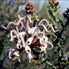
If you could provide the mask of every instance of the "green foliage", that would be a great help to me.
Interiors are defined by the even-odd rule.
[[[59,6],[59,2],[53,3],[55,2],[50,2],[49,0],[49,10],[48,11],[51,18],[51,20],[56,29],[57,29],[58,24],[59,22],[57,16],[58,18],[57,14],[58,16],[58,10],[60,7]]]
[[[56,7],[55,10],[59,4],[59,2],[55,3],[54,6]]]

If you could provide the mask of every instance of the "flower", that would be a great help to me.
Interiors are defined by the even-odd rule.
[[[57,3],[57,0],[50,0],[51,3]]]
[[[3,26],[4,29],[10,29],[8,28],[12,25],[17,26],[15,27],[16,29],[11,30],[10,34],[11,38],[12,41],[13,39],[16,45],[16,48],[14,49],[9,49],[6,55],[8,59],[13,60],[19,59],[17,60],[20,62],[20,58],[19,58],[20,54],[20,52],[21,54],[24,49],[27,54],[27,58],[28,56],[29,62],[33,61],[31,60],[35,58],[38,60],[42,58],[43,56],[42,52],[43,53],[46,54],[47,50],[47,47],[49,49],[48,50],[51,50],[53,48],[53,44],[52,43],[48,41],[48,38],[45,33],[49,32],[50,31],[46,29],[49,28],[51,28],[51,31],[55,33],[56,32],[58,31],[54,30],[53,26],[51,25],[53,24],[49,24],[49,23],[46,19],[42,19],[39,23],[39,24],[34,27],[31,27],[29,24],[29,23],[30,21],[31,23],[31,17],[27,16],[26,17],[22,17],[19,15],[18,14],[19,19],[16,24],[16,22],[8,22],[10,23],[6,26],[8,27]],[[29,7],[31,7],[29,6],[33,4],[29,3],[25,6],[30,9]],[[42,26],[43,27],[43,31],[41,31],[39,27]],[[44,20],[46,22],[46,26],[43,24],[42,23]],[[28,20],[29,22],[28,22],[27,22],[26,18],[28,18]],[[24,20],[24,22],[21,21]],[[47,46],[52,46],[50,47]],[[19,26],[21,27],[18,27]]]
[[[30,63],[31,61],[31,60],[33,57],[31,53],[31,48],[27,45],[26,44],[25,50],[28,56],[29,60]]]
[[[6,55],[8,59],[13,60],[14,60],[18,59],[19,61],[19,56],[20,52],[18,51],[15,50],[17,49],[10,49],[8,50]]]
[[[30,2],[29,1],[25,8],[27,14],[30,14],[34,12],[34,10],[35,6]]]

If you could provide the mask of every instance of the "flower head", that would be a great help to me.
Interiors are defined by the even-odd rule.
[[[57,0],[50,0],[51,3],[57,3]]]
[[[16,29],[12,30],[11,30],[10,34],[12,41],[14,38],[15,45],[16,43],[16,48],[14,49],[9,49],[6,55],[8,59],[13,60],[14,60],[18,59],[20,63],[19,55],[20,57],[20,52],[21,54],[23,50],[25,50],[27,54],[29,61],[30,63],[32,59],[36,58],[38,60],[42,58],[43,57],[42,53],[46,54],[47,51],[46,52],[47,48],[48,48],[49,51],[50,50],[53,48],[53,44],[52,43],[48,41],[48,37],[44,34],[50,31],[46,28],[51,28],[50,32],[51,31],[54,33],[58,31],[54,30],[53,26],[51,25],[53,24],[49,24],[49,23],[46,19],[42,19],[37,26],[33,27],[29,27],[31,26],[29,24],[26,20],[27,17],[30,23],[31,22],[30,18],[31,20],[31,17],[28,18],[28,16],[24,17],[22,17],[19,15],[18,14],[19,19],[17,24],[16,22],[14,23],[15,22],[10,22],[7,26],[6,28],[5,26],[2,28],[9,29],[10,26],[12,25],[16,26]],[[29,7],[33,4],[29,3],[25,6],[30,9]],[[43,31],[41,31],[39,27],[42,26],[43,27]],[[46,22],[46,26],[43,24],[42,23],[44,20]],[[20,21],[24,20],[24,22],[23,23]],[[49,49],[48,47],[49,45],[52,47],[49,47]],[[19,26],[21,27],[18,27]],[[21,30],[22,29],[24,30]]]
[[[27,14],[30,14],[34,12],[34,10],[35,6],[30,2],[29,1],[25,8]]]

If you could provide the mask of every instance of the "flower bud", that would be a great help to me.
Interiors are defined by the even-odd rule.
[[[57,0],[50,0],[51,3],[57,3]]]
[[[27,14],[30,14],[34,12],[34,8],[35,8],[33,4],[30,2],[29,1],[25,8]]]

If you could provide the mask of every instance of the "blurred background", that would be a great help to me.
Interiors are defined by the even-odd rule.
[[[17,19],[18,18],[18,14],[20,14],[22,16],[26,15],[25,14],[25,6],[28,2],[32,2],[35,6],[35,12],[37,12],[37,15],[42,18],[46,18],[49,22],[50,21],[48,13],[48,7],[49,5],[48,0],[0,0],[0,60],[2,60],[3,59],[8,48],[14,48],[15,46],[15,44],[9,41],[11,39],[9,38],[8,37],[8,36],[10,32],[11,29],[7,30],[7,31],[2,28],[2,24],[3,25],[7,26],[8,23]],[[3,64],[3,67],[6,69],[44,69],[45,64],[43,64],[39,66],[34,64],[29,63],[27,57],[26,59],[26,54],[22,54],[25,52],[23,52],[20,57],[21,57],[21,61],[22,60],[19,64],[17,61],[11,61],[7,59],[6,58]],[[58,11],[58,19],[61,19],[63,22],[66,21],[63,17],[62,13],[68,8],[69,8],[69,0],[58,0],[59,2],[60,9]],[[69,25],[64,32],[65,33],[63,33],[65,37],[66,35],[66,40],[65,47],[64,48],[65,52],[69,52],[69,28],[68,30]]]

